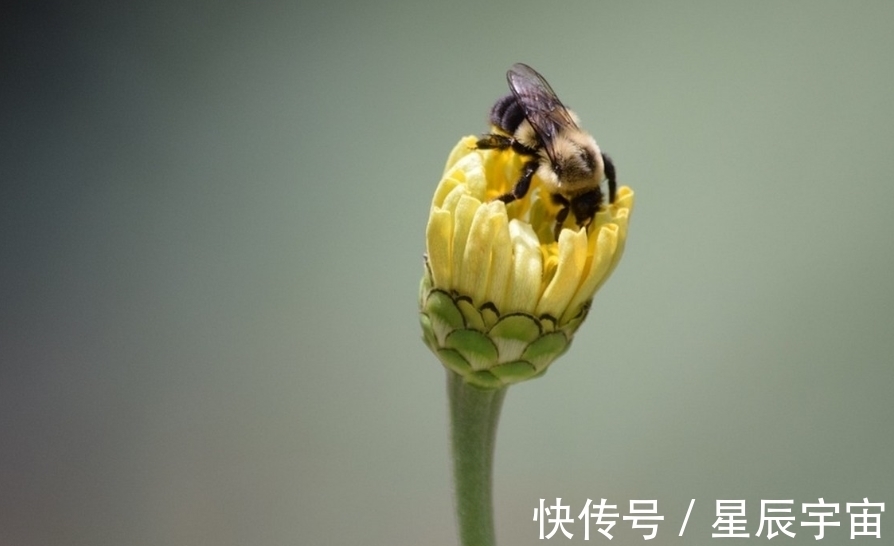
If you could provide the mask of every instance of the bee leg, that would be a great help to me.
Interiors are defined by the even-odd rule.
[[[504,150],[509,148],[512,146],[513,138],[503,135],[490,133],[482,136],[477,142],[475,146],[479,149],[495,149]]]
[[[551,196],[554,203],[560,205],[562,207],[557,214],[556,219],[556,224],[554,233],[556,242],[558,241],[563,225],[570,211],[570,207],[571,203],[565,198],[558,194],[554,194]]]
[[[524,164],[522,171],[522,175],[513,188],[511,192],[506,193],[496,198],[507,204],[524,197],[527,193],[529,189],[531,180],[539,165],[539,160],[532,160]]]
[[[604,171],[608,182],[609,194],[609,203],[614,203],[616,195],[616,174],[614,164],[608,155],[602,152],[602,156],[604,165]]]
[[[522,144],[513,137],[494,133],[490,133],[482,136],[476,143],[476,148],[481,149],[494,149],[503,150],[510,149],[520,155],[529,156],[536,156],[537,150],[533,149]]]

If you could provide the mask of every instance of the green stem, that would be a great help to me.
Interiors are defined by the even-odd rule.
[[[465,383],[461,377],[452,371],[448,371],[448,394],[450,406],[451,432],[455,493],[455,506],[461,546],[492,546],[496,545],[493,519],[492,486],[492,466],[497,426],[506,388],[486,390]]]

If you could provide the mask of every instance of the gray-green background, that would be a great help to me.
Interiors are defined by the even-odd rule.
[[[483,132],[490,103],[507,90],[503,72],[519,60],[541,70],[614,159],[621,179],[638,193],[626,254],[570,349],[544,378],[509,390],[498,439],[494,485],[500,544],[540,544],[532,517],[540,498],[565,500],[576,517],[587,498],[607,498],[625,514],[630,499],[658,499],[661,544],[710,545],[715,499],[747,499],[749,542],[756,542],[760,499],[793,499],[798,522],[801,502],[886,502],[881,539],[894,537],[894,410],[894,99],[894,4],[887,2],[522,2],[163,3],[3,7],[0,135],[0,545],[119,545],[454,544],[443,371],[420,341],[416,303],[429,201],[448,152],[461,135]],[[612,544],[641,544],[643,538],[622,520]],[[848,515],[825,541],[837,545],[848,539]],[[813,530],[794,525],[798,537],[785,543],[814,545]],[[676,537],[691,498],[697,499],[684,538]],[[552,543],[585,543],[578,521],[573,541],[553,537]]]

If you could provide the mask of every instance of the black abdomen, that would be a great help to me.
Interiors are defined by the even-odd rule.
[[[490,123],[509,134],[513,134],[519,126],[525,119],[524,111],[513,94],[509,94],[497,100],[492,109],[490,115]]]

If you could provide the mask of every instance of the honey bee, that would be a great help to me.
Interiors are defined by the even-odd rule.
[[[529,159],[523,165],[521,175],[511,191],[497,198],[507,204],[526,195],[535,172],[543,182],[553,202],[561,207],[556,217],[555,237],[557,241],[567,214],[572,213],[579,227],[588,226],[603,203],[602,180],[607,179],[609,203],[614,203],[616,194],[616,175],[614,166],[608,155],[601,151],[593,137],[579,127],[578,117],[564,106],[543,76],[526,64],[516,63],[507,71],[507,78],[511,93],[498,100],[491,110],[490,117],[493,131],[482,136],[476,144],[479,149],[509,149]]]

